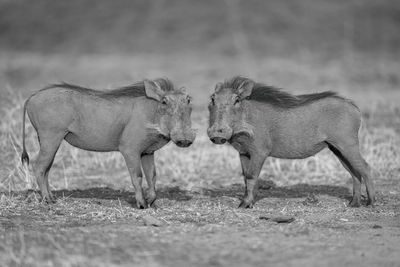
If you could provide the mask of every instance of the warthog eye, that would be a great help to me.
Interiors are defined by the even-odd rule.
[[[187,104],[190,104],[191,102],[191,97],[189,95],[187,98]]]
[[[167,102],[166,98],[163,98],[161,102],[164,106],[165,104],[166,106]]]
[[[240,101],[239,97],[236,97],[234,101],[234,105],[238,104]]]
[[[211,97],[211,101],[212,105],[215,105],[215,96],[213,95],[211,95],[210,99]]]

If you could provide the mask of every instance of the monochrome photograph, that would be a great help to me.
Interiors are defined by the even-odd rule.
[[[249,266],[400,266],[400,2],[396,0],[201,0],[68,0],[0,0],[0,266],[105,266],[222,266],[232,267]]]

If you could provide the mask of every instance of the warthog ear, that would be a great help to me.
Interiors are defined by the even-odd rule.
[[[145,92],[147,97],[158,101],[162,101],[161,100],[164,94],[164,92],[161,88],[159,84],[153,81],[148,80],[144,80]]]
[[[221,82],[220,82],[216,84],[215,91],[216,93],[220,91],[222,89],[223,85]]]
[[[253,81],[245,81],[238,87],[237,92],[238,96],[239,94],[240,99],[245,99],[245,98],[250,96],[255,85]]]

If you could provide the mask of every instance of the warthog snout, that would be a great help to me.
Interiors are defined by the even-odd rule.
[[[191,145],[192,143],[192,141],[188,140],[178,140],[180,141],[176,141],[176,145],[180,147],[187,147]]]
[[[208,131],[208,135],[211,141],[216,144],[222,144],[226,143],[230,138],[231,140],[232,133],[232,129],[228,127],[221,127],[215,128],[217,127],[210,127]]]
[[[211,141],[216,144],[224,144],[227,140],[224,138],[218,137],[217,137],[210,138]]]
[[[171,137],[172,140],[177,146],[182,147],[189,147],[194,141],[196,135],[194,130],[190,129],[191,130],[186,130],[184,133],[172,132]]]

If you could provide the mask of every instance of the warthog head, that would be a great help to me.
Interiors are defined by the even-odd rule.
[[[236,89],[224,87],[224,83],[217,83],[214,94],[211,95],[211,100],[209,104],[209,127],[207,131],[209,137],[212,142],[216,144],[223,144],[231,139],[233,135],[243,134],[252,137],[252,132],[251,127],[246,122],[246,106],[243,100],[250,96],[251,93],[254,86],[253,82],[246,80]]]
[[[144,83],[147,97],[151,98],[159,102],[157,110],[159,132],[164,136],[170,138],[178,147],[187,147],[191,145],[195,138],[195,132],[191,126],[191,111],[192,113],[191,97],[187,94],[183,88],[178,90],[164,91],[156,81],[145,80]]]

